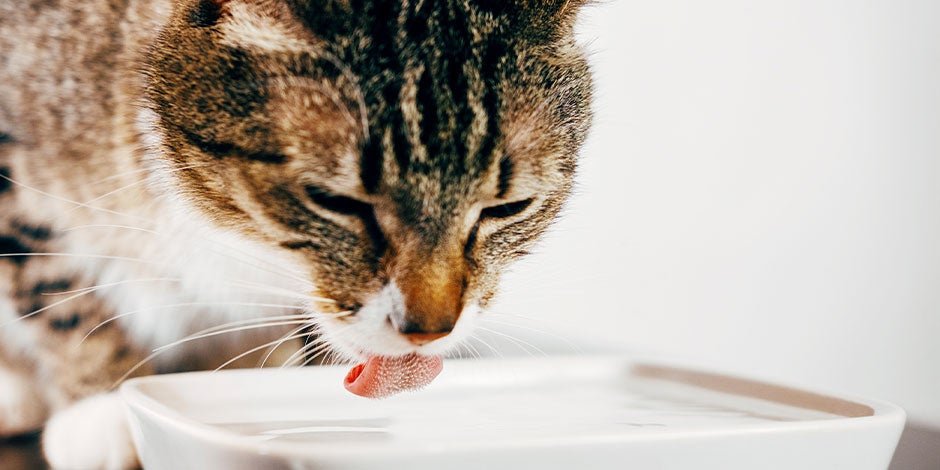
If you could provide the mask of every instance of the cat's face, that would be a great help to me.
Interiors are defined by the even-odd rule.
[[[335,314],[320,325],[330,341],[344,353],[398,355],[414,351],[439,353],[455,343],[494,294],[501,269],[525,252],[554,220],[571,187],[577,152],[589,127],[591,83],[584,56],[572,38],[576,1],[555,0],[269,1],[179,1],[171,23],[146,61],[148,97],[158,154],[181,196],[210,221],[297,257],[321,296],[333,300],[314,307],[322,312]]]

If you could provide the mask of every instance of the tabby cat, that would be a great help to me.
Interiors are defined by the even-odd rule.
[[[250,364],[310,362],[328,350],[337,359],[365,362],[352,372],[347,388],[362,395],[377,396],[429,382],[440,367],[440,357],[464,341],[495,294],[500,272],[548,229],[570,191],[578,153],[590,125],[591,79],[584,53],[572,31],[582,0],[0,0],[0,438],[45,427],[42,443],[47,460],[56,468],[126,468],[138,465],[114,386],[129,376]],[[356,375],[375,373],[399,373],[390,383],[357,382]]]

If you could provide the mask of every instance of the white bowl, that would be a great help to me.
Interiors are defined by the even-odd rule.
[[[145,469],[412,469],[625,469],[821,469],[886,470],[905,421],[903,410],[893,405],[866,399],[842,398],[743,379],[645,363],[614,356],[513,359],[451,360],[431,387],[377,402],[348,394],[342,387],[346,367],[220,371],[146,377],[129,381],[120,389],[129,407],[135,443]]]

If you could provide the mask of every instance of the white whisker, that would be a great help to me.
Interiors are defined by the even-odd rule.
[[[238,326],[200,334],[191,335],[184,338],[159,347],[154,349],[153,352],[162,351],[188,342],[220,335],[243,331],[280,326],[299,325],[297,324],[307,325],[310,319],[301,319],[303,320],[280,321],[268,322]]]
[[[177,278],[145,278],[141,279],[132,279],[103,284],[101,284],[65,291],[42,293],[43,296],[52,296],[68,294],[82,292],[87,293],[102,289],[130,283],[141,282],[157,282],[161,281],[172,282],[177,282],[181,280]]]
[[[308,289],[312,290],[314,286],[310,283],[309,279],[302,277],[299,273],[289,270],[284,267],[272,262],[222,243],[222,242],[201,235],[197,235],[200,239],[225,249],[224,250],[216,247],[209,248],[212,252],[248,265],[253,268],[272,274],[290,279],[301,283]],[[137,231],[150,234],[161,237],[165,237],[162,233],[149,229],[127,225],[113,224],[91,224],[70,227],[62,231],[71,231],[80,229],[95,228],[113,228]],[[248,262],[251,261],[256,261],[277,269],[271,269]],[[243,259],[236,256],[233,253],[249,258],[250,259]]]
[[[66,232],[74,231],[76,230],[90,228],[115,228],[138,231],[155,235],[159,235],[159,233],[152,230],[134,226],[123,225],[117,224],[90,224],[86,225],[79,225],[67,228],[66,228],[59,231]]]
[[[227,361],[212,371],[216,372],[235,362],[244,357],[280,342],[301,338],[307,335],[307,333],[301,333],[285,339],[280,337],[278,340],[271,341],[260,346],[255,347],[232,358]]]
[[[295,366],[297,362],[308,355],[322,350],[325,348],[329,347],[329,343],[321,337],[320,337],[306,344],[301,348],[290,356],[281,364],[280,368]]]
[[[34,257],[72,257],[81,258],[104,259],[122,261],[129,261],[146,264],[159,265],[163,265],[165,264],[138,258],[91,254],[69,253],[56,253],[49,252],[45,253],[6,253],[0,254],[0,258],[17,257],[25,256]]]
[[[142,179],[126,185],[116,189],[108,192],[102,195],[81,204],[84,206],[90,206],[92,203],[100,201],[108,197],[117,193],[125,190],[139,185],[146,182],[146,180]],[[69,212],[77,210],[80,207],[74,207],[67,212]]]
[[[57,306],[88,294],[92,291],[87,291],[85,292],[81,292],[41,308],[37,309],[1,324],[0,323],[0,328],[6,327],[12,324],[26,319],[32,317]]]
[[[526,346],[531,349],[543,356],[549,356],[544,351],[528,342],[514,337],[508,334],[503,333],[498,331],[479,326],[478,330],[490,333],[505,338],[520,347],[524,351],[530,354],[532,352],[521,346]]]
[[[142,218],[107,209],[88,205],[84,203],[55,195],[12,179],[0,174],[0,178],[8,181],[13,184],[53,199],[80,207],[111,214],[138,220],[145,220]]]
[[[486,346],[489,350],[493,352],[494,356],[502,358],[503,356],[501,352],[497,349],[481,338],[480,338],[475,335],[472,335],[467,339],[476,341]]]
[[[267,362],[275,351],[282,345],[287,341],[287,337],[299,333],[305,329],[309,328],[310,326],[309,322],[287,333],[281,337],[279,342],[272,347],[270,349],[264,357],[260,363],[259,368],[264,368]]]
[[[110,323],[134,314],[138,314],[149,311],[180,307],[218,306],[241,306],[263,308],[273,308],[300,309],[294,305],[275,304],[255,303],[233,302],[187,302],[185,303],[179,303],[151,306],[136,310],[115,315],[103,321],[89,331],[82,340],[84,342],[89,336],[102,327]],[[191,310],[187,312],[196,312],[199,310]]]
[[[299,365],[303,366],[310,363],[321,354],[330,350],[331,342],[320,332],[319,328],[313,331],[312,334],[318,334],[317,338],[309,343],[289,357],[280,367],[287,367],[294,366],[306,356],[312,354],[312,356]],[[355,325],[347,325],[330,334],[334,340],[350,330]]]
[[[545,336],[560,340],[573,350],[576,353],[580,354],[584,352],[580,347],[569,339],[554,333],[540,329],[534,327],[495,320],[491,318],[481,318],[481,322],[487,323],[491,323],[529,331],[541,334]]]
[[[301,367],[305,367],[317,360],[319,356],[326,353],[331,350],[329,348],[329,343],[324,343],[319,346],[309,351],[305,352],[304,356],[311,355],[307,358],[298,366]]]

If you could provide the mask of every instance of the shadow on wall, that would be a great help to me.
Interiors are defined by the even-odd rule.
[[[899,445],[891,464],[890,470],[935,470],[940,469],[940,429],[932,428],[915,423],[909,423],[902,434]]]

